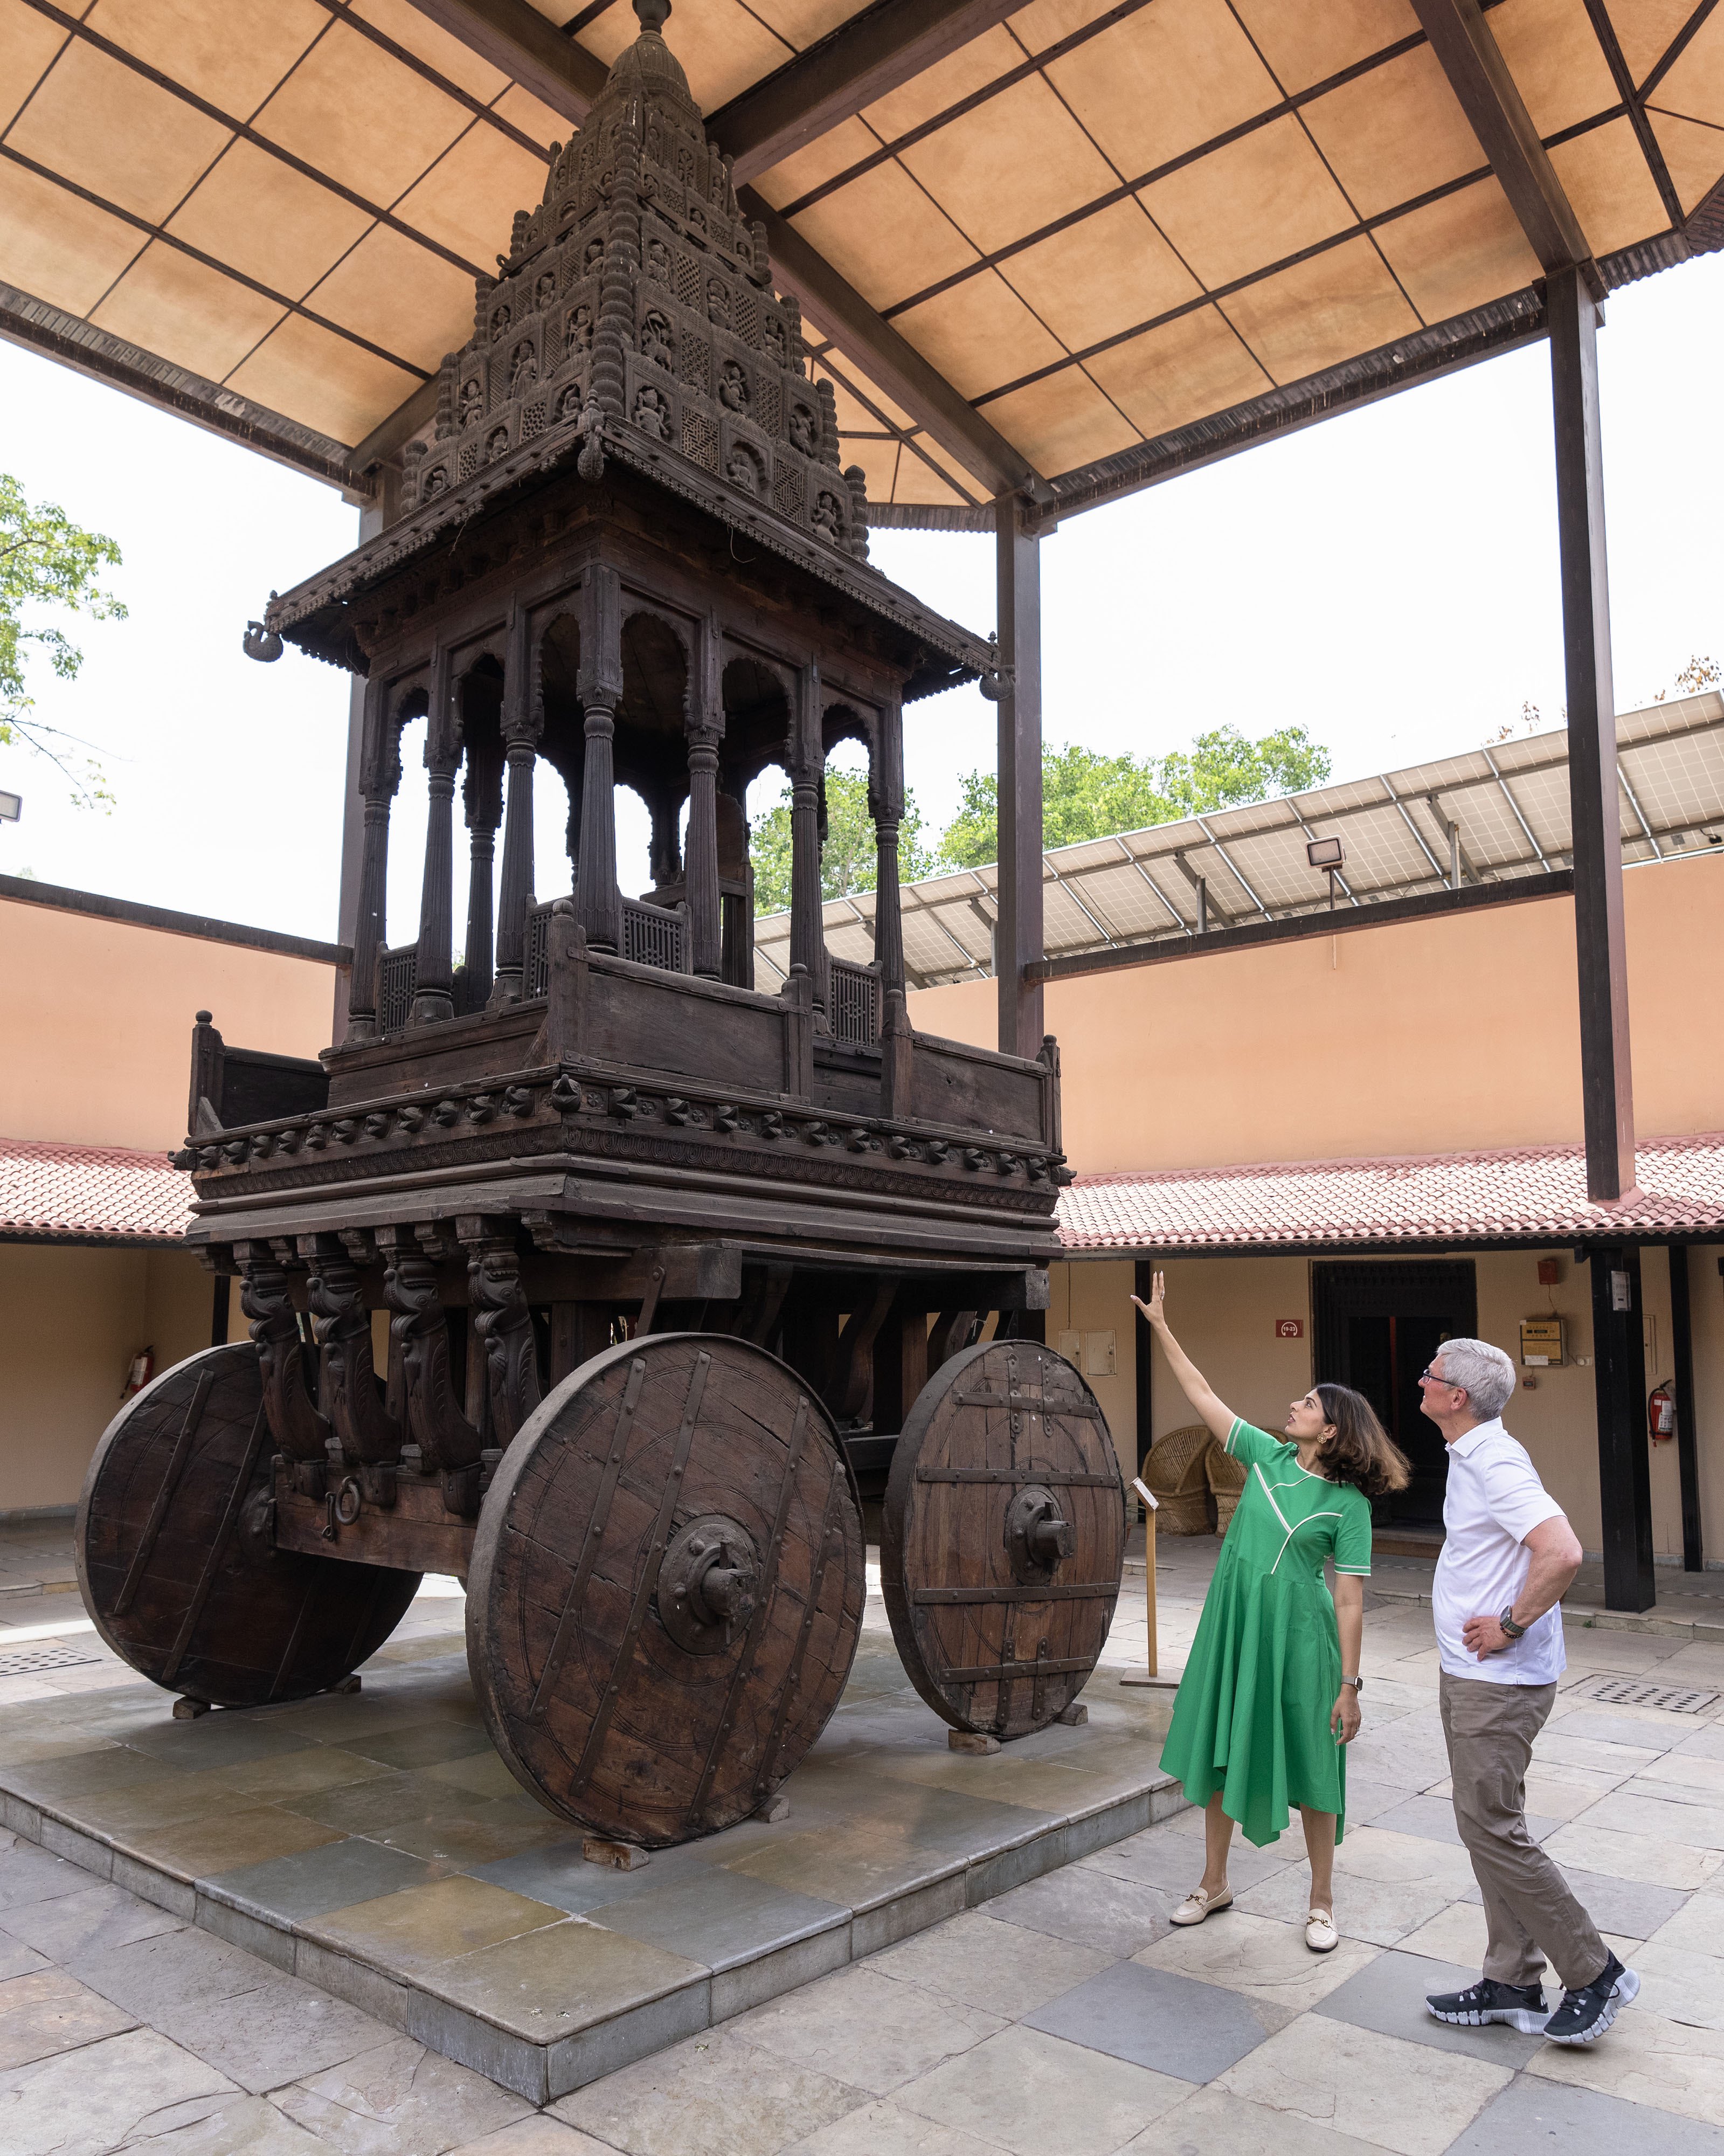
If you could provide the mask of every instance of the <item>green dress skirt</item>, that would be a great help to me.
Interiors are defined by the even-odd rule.
[[[1370,1502],[1357,1487],[1325,1481],[1299,1466],[1296,1445],[1235,1419],[1225,1449],[1248,1466],[1247,1479],[1219,1558],[1178,1696],[1161,1762],[1198,1806],[1219,1789],[1224,1810],[1256,1845],[1270,1843],[1285,1829],[1293,1804],[1336,1815],[1337,1842],[1344,1824],[1346,1756],[1330,1725],[1342,1672],[1336,1609],[1323,1578],[1324,1560],[1332,1558],[1337,1573],[1368,1576],[1371,1541]]]

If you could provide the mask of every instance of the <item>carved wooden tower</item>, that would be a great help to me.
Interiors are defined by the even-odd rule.
[[[716,1830],[753,1810],[798,1763],[839,1700],[854,1650],[865,1589],[861,1498],[885,1497],[884,1584],[901,1653],[924,1697],[953,1725],[1012,1735],[1045,1724],[1084,1684],[1119,1589],[1123,1493],[1106,1423],[1079,1375],[1039,1342],[1060,1156],[1056,1053],[1025,1061],[914,1033],[906,1017],[897,870],[905,706],[990,667],[988,644],[929,612],[867,565],[861,473],[839,471],[830,388],[808,377],[798,326],[662,35],[664,0],[635,0],[643,28],[477,299],[473,339],[444,362],[435,433],[410,452],[407,507],[390,529],[270,606],[247,647],[266,659],[286,639],[366,679],[362,894],[347,1035],[310,1065],[231,1049],[199,1014],[187,1150],[198,1195],[192,1244],[242,1281],[253,1337],[172,1369],[124,1409],[91,1464],[77,1532],[85,1596],[106,1638],[139,1669],[197,1700],[249,1705],[336,1682],[381,1644],[428,1568],[466,1578],[472,1675],[493,1738],[522,1782],[551,1806],[607,1834],[658,1844]],[[865,747],[878,855],[875,959],[865,967],[828,957],[819,889],[824,766],[841,740]],[[770,764],[788,772],[793,798],[793,965],[777,993],[755,987],[745,789]],[[429,803],[417,938],[392,947],[383,927],[387,847],[404,732],[422,724]],[[613,793],[637,789],[652,815],[651,888],[618,890]],[[568,790],[567,867],[533,859],[533,782],[544,758]],[[463,964],[454,966],[457,781],[471,851]]]

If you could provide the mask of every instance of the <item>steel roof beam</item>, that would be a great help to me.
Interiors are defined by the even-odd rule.
[[[752,179],[967,44],[1022,6],[1024,0],[880,0],[713,113],[709,130],[733,162],[737,182]]]
[[[1591,263],[1591,249],[1476,0],[1411,0],[1431,47],[1542,269],[1547,272]],[[1603,288],[1593,269],[1589,279],[1601,299]]]
[[[846,352],[881,391],[908,411],[932,439],[996,495],[1024,494],[1041,503],[1052,499],[1048,481],[786,221],[752,188],[742,187],[738,195],[745,215],[764,224],[779,287],[795,295],[810,320]],[[558,29],[526,0],[410,0],[413,6],[574,125],[582,125],[609,74],[604,64]]]

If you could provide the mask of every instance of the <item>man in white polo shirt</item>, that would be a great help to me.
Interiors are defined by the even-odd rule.
[[[1440,1655],[1440,1711],[1451,1770],[1455,1819],[1481,1892],[1488,1928],[1482,1981],[1464,1991],[1429,1998],[1432,2015],[1461,2026],[1501,2022],[1568,2046],[1593,2042],[1639,1990],[1639,1979],[1610,1953],[1555,1864],[1530,1836],[1524,1817],[1525,1777],[1534,1741],[1548,1717],[1566,1661],[1560,1604],[1583,1555],[1565,1515],[1545,1490],[1530,1459],[1499,1419],[1516,1386],[1513,1363],[1502,1350],[1475,1339],[1447,1339],[1421,1379],[1423,1413],[1442,1430],[1449,1450],[1444,1546],[1436,1569],[1433,1606]],[[1542,1984],[1547,1957],[1565,1986],[1560,2007],[1547,2014]]]

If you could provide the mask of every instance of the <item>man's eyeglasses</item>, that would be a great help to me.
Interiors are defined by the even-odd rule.
[[[1427,1366],[1420,1374],[1419,1383],[1432,1382],[1459,1390],[1466,1390],[1436,1372],[1434,1366]]]

